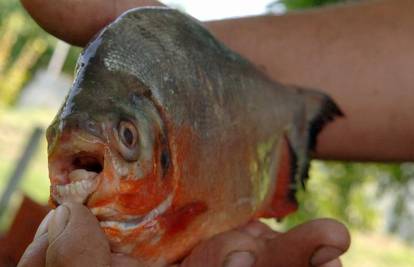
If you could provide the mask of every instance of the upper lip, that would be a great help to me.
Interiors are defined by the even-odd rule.
[[[81,152],[74,154],[71,158],[71,166],[72,170],[79,169],[83,169],[87,171],[98,173],[98,174],[102,172],[103,168],[103,156],[98,153],[88,152]]]
[[[103,152],[105,144],[98,138],[82,131],[72,130],[63,131],[63,132],[53,139],[53,146],[49,152],[49,163],[50,177],[53,184],[67,184],[71,182],[68,176],[73,170],[80,169],[97,173],[101,173],[104,167],[104,154]]]

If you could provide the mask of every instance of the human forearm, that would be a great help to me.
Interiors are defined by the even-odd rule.
[[[281,16],[266,16],[220,21],[207,23],[208,28],[220,39],[229,46],[254,62],[276,80],[286,83],[291,83],[323,90],[334,98],[347,116],[343,119],[339,119],[329,126],[321,133],[317,149],[317,156],[327,159],[364,160],[414,160],[414,123],[411,114],[414,101],[414,76],[411,72],[414,68],[414,18],[411,13],[414,9],[414,2],[409,0],[388,0],[337,8],[329,8],[309,12],[297,13]]]

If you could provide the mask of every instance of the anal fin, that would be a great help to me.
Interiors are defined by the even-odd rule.
[[[275,181],[275,188],[272,196],[268,203],[269,203],[265,209],[260,215],[267,218],[282,218],[298,209],[298,204],[295,197],[296,190],[291,186],[295,187],[295,176],[297,167],[296,156],[292,148],[286,135],[281,138],[279,160]]]

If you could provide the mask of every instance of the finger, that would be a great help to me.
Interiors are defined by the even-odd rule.
[[[256,238],[242,230],[233,230],[228,232],[222,233],[215,236],[195,247],[189,256],[182,261],[181,267],[215,267],[227,265],[232,266],[240,266],[238,267],[252,266],[256,260],[254,252],[257,251],[263,250],[264,243],[261,238]]]
[[[104,27],[125,11],[133,7],[161,5],[157,1],[147,0],[109,0],[105,1],[97,0],[90,0],[86,1],[76,0],[21,0],[22,5],[39,25],[49,33],[73,45],[84,46],[90,41],[92,37]]]
[[[18,264],[18,267],[44,267],[45,263],[46,253],[48,245],[48,233],[47,235],[48,224],[52,216],[54,211],[52,209],[48,214],[43,220],[39,226],[34,238],[33,242],[28,246],[21,258]]]
[[[350,244],[350,236],[348,231],[344,225],[333,220],[327,219],[319,219],[301,225],[273,239],[268,241],[264,251],[259,252],[257,267],[269,266],[269,263],[277,263],[282,262],[285,264],[279,266],[320,266],[331,261],[336,259],[348,249]]]
[[[110,266],[111,262],[111,257],[109,243],[96,218],[85,206],[75,203],[67,203],[58,207],[55,211],[49,223],[48,229],[49,245],[46,257],[46,266],[54,267],[75,266],[86,266],[90,267],[101,266]]]

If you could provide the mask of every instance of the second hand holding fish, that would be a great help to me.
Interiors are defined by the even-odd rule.
[[[331,220],[322,219],[309,222],[284,233],[275,232],[260,222],[253,222],[243,227],[217,235],[197,246],[187,258],[181,263],[170,267],[246,267],[250,266],[261,267],[273,267],[284,266],[305,267],[310,266],[337,267],[341,266],[338,257],[349,247],[349,235],[344,226]],[[148,267],[136,259],[124,255],[111,253],[108,242],[95,217],[85,206],[74,203],[66,203],[50,213],[41,224],[33,241],[22,257],[18,267],[35,267],[56,266],[63,267],[84,266],[93,267],[97,266],[126,267]]]

